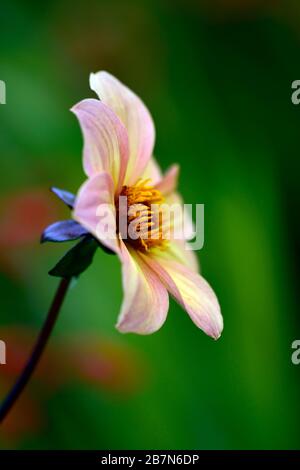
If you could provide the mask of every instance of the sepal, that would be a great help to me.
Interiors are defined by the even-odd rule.
[[[68,191],[60,189],[55,187],[51,187],[50,190],[61,200],[71,209],[75,208],[74,207],[75,201],[76,198],[75,195]]]
[[[59,221],[52,224],[46,228],[42,234],[41,239],[41,243],[48,242],[63,242],[77,239],[88,234],[87,230],[83,227],[77,222],[75,220],[69,219],[70,220]]]
[[[76,277],[86,270],[92,262],[95,252],[99,245],[98,243],[91,235],[86,236],[77,244],[68,251],[48,273],[52,276],[66,278]]]

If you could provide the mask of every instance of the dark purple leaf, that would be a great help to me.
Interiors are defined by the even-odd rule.
[[[55,187],[52,187],[51,190],[54,194],[66,204],[69,208],[73,209],[75,202],[75,195],[65,190],[60,189]]]
[[[74,220],[70,219],[71,220],[59,221],[47,227],[44,231],[41,238],[41,242],[43,243],[48,241],[53,242],[62,242],[77,239],[88,234],[85,228],[84,228],[78,223]]]

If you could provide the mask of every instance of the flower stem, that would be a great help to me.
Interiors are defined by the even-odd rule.
[[[6,397],[0,407],[0,423],[3,421],[25,388],[37,366],[54,326],[67,291],[70,284],[71,278],[63,278],[60,282],[54,298],[50,307],[45,321],[35,345],[29,358],[22,372]]]

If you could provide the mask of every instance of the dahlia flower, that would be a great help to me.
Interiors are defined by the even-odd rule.
[[[77,223],[78,237],[82,236],[85,230],[109,250],[117,254],[122,265],[124,299],[116,326],[119,331],[149,334],[158,330],[165,322],[169,307],[169,293],[180,304],[197,326],[214,339],[219,338],[223,328],[223,321],[217,297],[208,283],[199,273],[197,259],[188,242],[193,232],[193,225],[183,209],[182,201],[177,191],[179,166],[175,164],[163,175],[153,155],[155,129],[150,113],[140,98],[113,76],[103,71],[90,75],[90,87],[97,95],[97,99],[85,99],[72,108],[79,121],[84,138],[83,165],[87,178],[73,202],[73,224]],[[171,216],[164,219],[166,208],[175,204],[181,209]],[[174,236],[175,228],[185,226],[181,237]]]

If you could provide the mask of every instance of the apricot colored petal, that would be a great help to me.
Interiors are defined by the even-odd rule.
[[[102,71],[90,74],[90,84],[91,88],[98,96],[103,103],[112,109],[122,122],[127,130],[129,142],[129,158],[126,175],[126,184],[130,185],[134,184],[141,175],[145,168],[152,154],[155,138],[155,128],[150,113],[140,98],[118,80],[107,72]]]
[[[122,332],[132,332],[140,334],[150,334],[158,330],[164,323],[167,315],[169,303],[168,298],[168,294],[166,289],[155,272],[151,270],[138,254],[134,250],[128,249],[122,239],[120,242],[120,258],[122,262],[122,267],[124,298],[117,325],[118,330]]]
[[[96,99],[86,99],[74,106],[72,110],[79,120],[83,134],[84,140],[84,150],[83,163],[86,174],[90,177],[101,172],[108,172],[112,177],[116,190],[120,189],[123,183],[128,161],[128,138],[126,129],[118,117],[108,106]]]
[[[157,251],[153,256],[145,255],[144,260],[159,277],[170,293],[187,312],[194,323],[208,335],[215,339],[219,338],[223,329],[223,321],[218,300],[213,290],[204,278],[184,265],[174,261],[171,257],[163,256]]]
[[[116,234],[116,214],[114,202],[114,184],[111,176],[108,173],[104,172],[95,175],[87,180],[81,187],[77,196],[73,214],[73,218],[78,222],[100,241],[104,245],[112,251],[117,252],[119,243]]]
[[[179,166],[175,164],[174,163],[167,171],[161,180],[157,183],[155,187],[165,196],[172,193],[176,190],[177,186],[178,179],[179,173]]]

